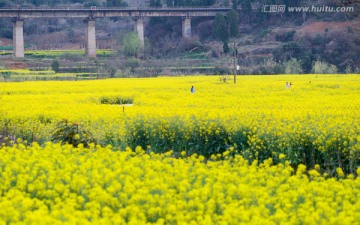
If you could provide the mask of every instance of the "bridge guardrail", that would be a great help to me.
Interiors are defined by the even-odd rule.
[[[138,9],[145,10],[162,10],[160,9],[169,10],[187,10],[185,9],[192,10],[229,10],[233,8],[229,7],[71,7],[73,6],[65,7],[30,7],[26,6],[28,7],[12,7],[0,8],[0,10],[140,10]]]

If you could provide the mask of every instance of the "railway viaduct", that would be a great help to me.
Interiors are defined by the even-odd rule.
[[[12,18],[13,26],[13,53],[15,57],[24,57],[24,20],[28,18],[83,18],[86,28],[85,52],[88,57],[96,57],[96,35],[95,26],[97,18],[116,17],[132,17],[135,21],[134,31],[138,34],[142,47],[144,44],[144,17],[182,17],[182,37],[191,37],[191,17],[214,17],[218,13],[225,13],[229,11],[230,7],[213,7],[209,8],[177,7],[151,8],[102,8],[92,7],[87,9],[61,8],[36,8],[32,9],[24,8],[8,9],[0,8],[0,18]]]

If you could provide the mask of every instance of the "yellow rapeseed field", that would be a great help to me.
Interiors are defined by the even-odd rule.
[[[88,148],[75,148],[70,145],[53,144],[49,142],[43,148],[36,145],[27,148],[22,144],[1,149],[0,168],[1,181],[0,186],[0,224],[159,224],[287,224],[357,224],[360,220],[360,177],[354,179],[353,175],[345,179],[341,170],[337,170],[339,178],[327,178],[320,175],[317,169],[309,171],[309,176],[304,174],[305,166],[300,164],[296,171],[285,162],[272,166],[272,160],[267,160],[259,166],[255,160],[251,165],[241,156],[230,157],[231,150],[224,152],[220,161],[215,158],[206,161],[204,157],[195,155],[185,158],[173,158],[171,152],[163,154],[146,153],[138,148],[135,153],[129,149],[125,151],[114,151],[109,147],[104,148],[93,145]]]
[[[167,224],[356,224],[360,219],[360,128],[360,75],[309,75],[285,76],[240,76],[237,84],[221,82],[218,76],[166,77],[157,78],[97,80],[93,81],[0,83],[0,204],[0,224],[144,224],[148,223]],[[291,88],[285,88],[285,82],[293,82]],[[190,92],[191,85],[195,87],[195,93]]]
[[[65,119],[71,123],[79,124],[80,128],[89,132],[94,140],[103,146],[110,145],[123,149],[128,146],[134,149],[138,144],[150,152],[164,152],[171,149],[178,153],[184,150],[189,154],[198,153],[209,156],[215,153],[221,153],[230,147],[240,150],[243,157],[251,161],[257,159],[261,161],[271,157],[275,160],[279,154],[285,154],[293,165],[301,163],[311,167],[318,163],[322,168],[326,168],[328,173],[334,173],[337,167],[341,167],[347,172],[354,172],[359,164],[359,145],[360,75],[300,75],[298,76],[239,76],[238,84],[222,83],[218,76],[168,77],[155,78],[98,80],[94,81],[1,83],[0,92],[0,128],[14,139],[21,138],[29,143],[34,142],[43,143],[53,140],[52,135],[57,128],[58,122]],[[101,104],[103,99],[133,99],[133,106],[126,106],[110,104]],[[285,88],[285,82],[293,82],[292,88]],[[190,93],[191,85],[195,87],[195,94]]]

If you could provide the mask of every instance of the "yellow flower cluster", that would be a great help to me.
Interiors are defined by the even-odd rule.
[[[187,150],[191,153],[196,152],[206,152],[207,148],[212,148],[214,152],[225,148],[234,147],[242,152],[243,157],[249,160],[264,160],[270,157],[281,162],[283,153],[293,166],[302,163],[313,168],[317,164],[333,176],[337,167],[342,167],[345,174],[355,171],[360,159],[360,121],[359,117],[360,105],[359,91],[360,87],[360,75],[304,75],[294,76],[284,75],[282,76],[240,76],[237,84],[220,82],[217,76],[168,77],[154,78],[95,80],[97,81],[0,83],[0,129],[16,138],[21,138],[29,143],[34,141],[42,144],[50,140],[58,121],[65,119],[81,124],[90,131],[94,139],[104,146],[108,144],[122,148],[139,145],[145,148],[166,151],[172,149],[176,151]],[[134,100],[132,105],[121,105],[101,104],[101,99],[116,96]],[[294,85],[290,88],[286,88],[285,83],[291,81]],[[195,94],[190,93],[191,85],[195,87]]]
[[[21,144],[0,149],[1,156],[0,161],[0,224],[207,224],[356,224],[360,219],[360,177],[354,179],[352,175],[347,178],[327,178],[310,171],[308,176],[304,174],[306,167],[301,164],[296,171],[286,162],[274,166],[270,159],[258,165],[256,161],[250,164],[240,156],[229,156],[231,152],[226,152],[221,156],[213,156],[214,160],[194,155],[187,158],[174,158],[171,151],[164,154],[147,154],[141,149],[121,151],[113,151],[110,146],[105,148],[93,145],[88,148],[79,147],[75,148],[69,145],[53,144],[49,142],[43,148],[38,145],[27,147]],[[224,161],[216,160],[217,157],[225,157]]]

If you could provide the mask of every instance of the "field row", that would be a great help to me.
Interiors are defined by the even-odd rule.
[[[2,133],[3,142],[7,144],[20,138],[29,143],[36,142],[43,144],[48,141],[70,143],[76,146],[81,143],[87,147],[92,141],[103,146],[110,145],[117,149],[124,149],[129,146],[133,149],[140,146],[148,152],[162,153],[171,150],[178,156],[184,150],[187,155],[200,154],[210,158],[212,154],[220,154],[231,148],[248,161],[258,160],[262,162],[270,158],[277,164],[279,154],[284,154],[293,167],[303,163],[309,168],[315,168],[316,164],[320,165],[321,172],[334,176],[339,166],[347,174],[354,174],[360,163],[360,122],[359,118],[360,106],[360,77],[356,75],[302,75],[300,76],[240,76],[238,84],[224,83],[216,76],[170,77],[139,79],[117,79],[92,81],[54,82],[2,83],[0,128]],[[286,88],[285,83],[291,81],[294,85],[290,88]],[[190,86],[195,86],[195,94],[190,93]]]
[[[337,169],[337,179],[320,175],[319,166],[305,174],[306,167],[300,164],[296,171],[285,160],[283,154],[279,156],[280,163],[274,166],[271,159],[258,165],[257,160],[250,164],[242,157],[238,155],[233,157],[231,150],[207,160],[201,156],[197,156],[174,158],[172,151],[165,154],[147,154],[138,147],[135,152],[130,149],[121,152],[93,145],[87,148],[48,143],[43,147],[38,146],[26,147],[22,144],[0,149],[0,176],[2,181],[0,185],[0,224],[61,224],[176,224],[246,224],[356,224],[360,219],[360,178],[355,178],[351,175],[345,178],[341,168]],[[187,155],[184,151],[181,155]]]

